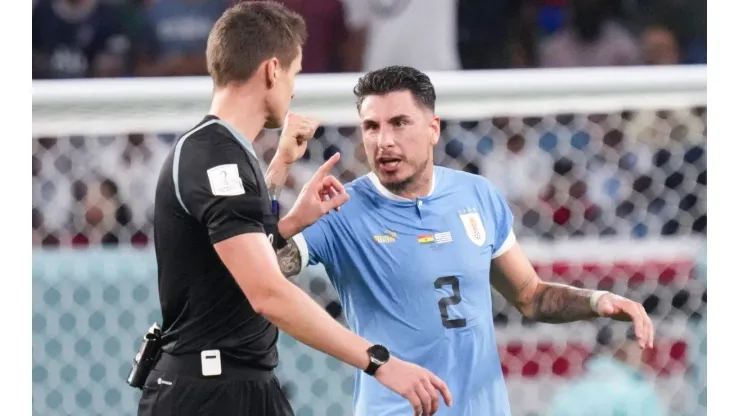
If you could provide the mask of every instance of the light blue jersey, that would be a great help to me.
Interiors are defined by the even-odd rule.
[[[351,329],[371,342],[385,345],[394,356],[427,368],[447,383],[455,401],[452,409],[440,404],[439,416],[510,416],[510,408],[494,334],[489,276],[490,260],[507,250],[515,241],[512,231],[512,215],[506,203],[487,180],[479,176],[435,166],[431,195],[413,201],[395,196],[383,187],[373,173],[364,176],[345,186],[352,199],[337,212],[327,215],[296,238],[304,260],[311,264],[322,263],[339,295]],[[402,397],[384,387],[374,378],[358,371],[355,382],[355,416],[389,416],[414,414],[410,404]]]

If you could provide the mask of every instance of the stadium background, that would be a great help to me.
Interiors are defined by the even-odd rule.
[[[568,70],[510,70],[552,66],[546,50],[571,29],[569,1],[461,1],[456,18],[459,61],[453,69],[427,64],[434,74],[444,126],[434,162],[487,176],[505,194],[517,218],[516,232],[543,278],[610,290],[642,301],[656,324],[656,349],[646,355],[639,370],[650,383],[671,415],[706,415],[706,290],[704,252],[706,233],[706,71],[706,36],[706,12],[689,9],[699,2],[607,1],[609,15],[629,36],[598,39],[602,53],[590,53],[584,45],[564,43],[577,51]],[[62,1],[75,16],[44,0],[36,0],[34,13],[33,216],[33,410],[37,415],[134,414],[138,394],[124,382],[143,330],[159,319],[155,265],[150,245],[153,187],[162,159],[178,134],[187,129],[207,110],[209,84],[201,78],[91,80],[95,77],[204,75],[198,64],[170,73],[152,63],[171,54],[203,53],[197,46],[221,2],[209,0],[105,1]],[[594,350],[603,321],[557,326],[530,323],[494,293],[496,331],[515,415],[547,415],[555,395],[585,375],[582,365]],[[325,121],[305,157],[294,169],[282,204],[288,207],[303,182],[324,159],[339,150],[344,158],[336,174],[347,182],[368,171],[355,124],[350,90],[356,74],[306,75],[299,78],[295,110],[316,113]],[[299,415],[351,415],[352,372],[347,366],[281,336],[279,375]],[[310,73],[357,70],[335,43],[308,46],[304,65]],[[320,268],[312,268],[301,279],[301,286],[342,320],[336,296]],[[417,0],[387,2],[386,18],[413,29],[419,26],[409,9]],[[316,11],[352,16],[338,1],[314,0],[312,8],[300,10],[309,23],[328,19]],[[279,132],[267,130],[255,143],[268,162]],[[654,64],[653,68],[578,69],[583,65],[605,66]],[[493,5],[504,20],[474,18]],[[156,45],[148,62],[140,56],[142,44]],[[623,342],[624,326],[612,326],[616,343]],[[623,62],[625,48],[634,52],[634,61]],[[183,3],[200,5],[197,13],[182,8]],[[428,9],[449,7],[430,0]],[[345,32],[357,25],[348,17]],[[74,37],[58,27],[73,27]],[[401,48],[422,47],[410,41]],[[461,72],[481,68],[491,72]],[[481,51],[490,51],[481,63]]]

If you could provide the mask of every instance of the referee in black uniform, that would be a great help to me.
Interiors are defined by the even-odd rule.
[[[278,152],[263,177],[251,141],[263,127],[280,127],[292,99],[295,74],[300,71],[302,47],[306,34],[304,20],[275,2],[243,2],[226,11],[213,28],[208,39],[207,64],[215,86],[210,114],[177,141],[160,172],[155,199],[155,245],[162,316],[162,346],[160,358],[147,378],[139,405],[139,415],[218,415],[281,416],[294,414],[273,373],[278,361],[276,346],[279,327],[300,341],[374,375],[383,384],[410,400],[418,409],[434,410],[438,395],[435,388],[446,391],[445,384],[425,369],[388,356],[387,351],[348,331],[281,274],[274,250],[296,249],[288,239],[349,199],[339,181],[327,174],[340,155],[335,155],[315,173],[286,217],[278,220],[275,194],[284,181],[291,163],[300,158],[305,149],[300,134],[313,134],[313,129],[282,137]]]

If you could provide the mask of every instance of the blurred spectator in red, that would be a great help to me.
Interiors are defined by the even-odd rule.
[[[230,4],[225,0],[157,0],[148,3],[144,8],[139,18],[137,42],[135,46],[136,56],[135,74],[139,76],[194,76],[207,74],[205,55],[207,39],[213,25]]]
[[[643,58],[643,63],[650,65],[676,65],[680,63],[680,54],[678,42],[673,32],[665,26],[649,26],[643,32],[641,38],[641,50]]]
[[[545,67],[583,67],[606,66],[633,65],[639,63],[639,49],[635,40],[627,30],[610,18],[609,13],[609,6],[605,0],[573,0],[572,18],[568,24],[560,29],[552,36],[543,41],[540,52],[540,66]]]
[[[414,67],[424,71],[458,70],[460,66],[457,45],[457,17],[456,2],[448,0],[343,0],[347,14],[350,42],[355,58],[365,72],[392,65],[405,65]]]
[[[126,61],[130,48],[130,41],[126,35],[122,16],[118,9],[98,0],[39,0],[33,8],[32,17],[32,53],[33,57],[32,70],[34,79],[102,77],[113,77],[123,75],[126,69]]]
[[[348,36],[347,27],[345,23],[345,12],[341,0],[282,0],[283,4],[301,15],[306,22],[309,35],[303,49],[303,73],[357,72],[361,70],[360,61],[353,52],[352,38]]]

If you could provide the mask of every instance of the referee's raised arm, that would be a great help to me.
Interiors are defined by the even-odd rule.
[[[349,199],[340,183],[328,174],[339,155],[326,162],[305,186],[293,209],[281,220],[274,204],[276,190],[267,185],[251,143],[263,127],[279,127],[285,118],[293,95],[294,80],[301,67],[302,45],[307,35],[303,19],[278,3],[255,1],[240,3],[226,11],[209,34],[206,57],[208,68],[215,85],[210,113],[177,141],[160,171],[155,198],[154,231],[162,318],[161,337],[157,337],[161,350],[143,384],[138,415],[165,415],[240,414],[281,416],[294,414],[272,371],[277,365],[277,327],[301,341],[360,369],[372,368],[379,381],[409,399],[417,408],[433,412],[431,397],[437,397],[435,388],[448,394],[445,385],[424,369],[392,358],[379,362],[372,354],[371,343],[345,329],[304,293],[282,275],[274,251],[284,246],[288,238]],[[281,163],[270,167],[286,169],[306,151],[300,136],[294,144],[281,141]],[[271,171],[271,178],[284,177],[284,172]]]

